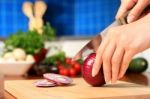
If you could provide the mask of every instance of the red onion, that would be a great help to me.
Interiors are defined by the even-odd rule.
[[[91,54],[85,59],[82,69],[82,74],[85,81],[89,84],[93,86],[101,86],[105,84],[105,82],[102,67],[100,70],[98,74],[94,77],[92,77],[92,71],[93,65],[96,55],[97,54],[93,53]]]
[[[66,76],[61,75],[57,74],[49,73],[45,73],[47,74],[43,74],[43,77],[49,81],[54,82],[58,85],[67,85],[72,83],[74,81],[72,79]]]

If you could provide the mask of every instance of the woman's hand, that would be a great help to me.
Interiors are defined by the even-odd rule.
[[[107,84],[108,83],[111,81],[113,83],[114,83],[119,79],[124,76],[125,73],[131,60],[134,55],[150,47],[150,14],[147,14],[146,16],[136,21],[129,24],[124,25],[115,27],[110,29],[105,37],[102,42],[97,51],[96,59],[94,64],[92,72],[92,76],[95,76],[101,68],[102,62],[103,64],[104,77]]]
[[[138,19],[140,16],[143,10],[150,4],[150,0],[121,0],[121,5],[117,13],[116,18],[117,19],[121,17],[124,13],[131,9],[132,9],[128,15],[127,19],[128,23],[130,23]]]

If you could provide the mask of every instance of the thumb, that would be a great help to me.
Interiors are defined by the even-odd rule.
[[[137,18],[138,20],[138,18],[141,14],[142,12],[146,7],[149,3],[147,2],[143,2],[143,0],[139,0],[139,2],[137,2],[136,6],[135,4],[135,8],[134,6],[128,15],[127,20],[128,23],[130,23],[136,20]]]
[[[135,2],[132,0],[125,0],[123,1],[122,1],[119,9],[116,15],[116,19],[120,18],[121,16],[134,6],[136,2]]]

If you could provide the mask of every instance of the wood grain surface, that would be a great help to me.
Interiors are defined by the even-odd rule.
[[[120,81],[115,84],[103,85],[105,86],[99,87],[92,87],[85,82],[82,78],[75,78],[73,84],[69,86],[65,86],[49,87],[44,88],[36,87],[34,86],[34,82],[38,80],[10,80],[5,81],[5,90],[9,92],[11,94],[18,99],[128,99],[150,99],[150,87],[126,82]]]

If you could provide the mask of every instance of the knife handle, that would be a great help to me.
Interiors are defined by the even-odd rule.
[[[127,19],[128,13],[129,15],[130,9],[129,11],[125,13],[125,14],[118,19],[117,20],[121,25],[128,24]],[[148,5],[143,11],[141,15],[142,15],[146,12],[150,10],[150,5]]]
[[[118,19],[117,20],[121,25],[128,24],[127,19],[127,17],[130,11],[127,12],[122,16]]]

